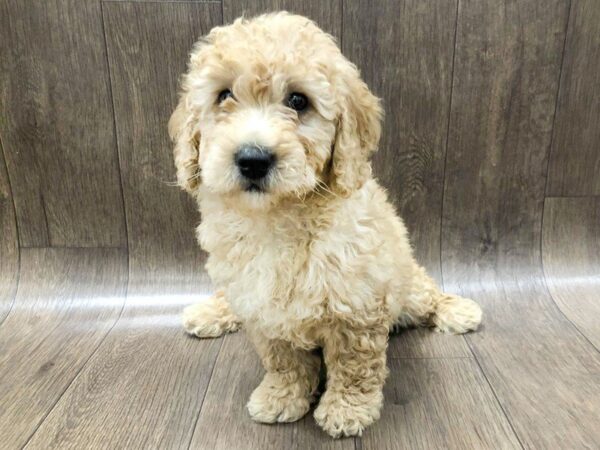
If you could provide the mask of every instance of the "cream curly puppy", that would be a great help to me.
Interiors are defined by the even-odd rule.
[[[346,60],[331,37],[306,18],[286,13],[273,13],[214,29],[193,48],[187,74],[183,78],[181,99],[169,122],[179,184],[197,199],[203,220],[197,231],[200,244],[209,254],[206,268],[218,291],[209,301],[187,308],[183,314],[186,331],[201,337],[215,337],[243,325],[260,356],[267,374],[251,396],[247,406],[252,419],[262,422],[290,422],[304,417],[316,396],[321,359],[313,350],[322,347],[327,374],[326,388],[313,415],[319,425],[333,437],[358,435],[379,417],[383,399],[382,390],[387,373],[386,356],[389,329],[394,326],[427,325],[448,333],[463,333],[477,328],[481,318],[481,308],[471,300],[443,293],[414,260],[405,227],[372,175],[369,158],[378,146],[382,113],[380,103],[361,79],[355,66]]]

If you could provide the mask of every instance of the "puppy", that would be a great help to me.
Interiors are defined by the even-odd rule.
[[[358,435],[379,417],[383,399],[382,388],[387,375],[386,354],[389,328],[426,325],[451,334],[476,330],[481,318],[481,308],[471,300],[441,292],[434,282],[414,260],[405,227],[372,175],[369,158],[379,144],[382,107],[360,77],[357,68],[343,56],[332,38],[306,18],[283,12],[235,21],[232,25],[215,28],[194,46],[179,101],[169,123],[179,184],[197,200],[203,221],[196,232],[201,246],[210,255],[205,266],[218,292],[209,300],[184,310],[184,324],[187,331],[200,337],[215,337],[243,326],[263,362],[266,374],[246,405],[252,418],[260,422],[291,422],[304,417],[316,396],[321,360],[313,350],[321,347],[327,374],[326,388],[313,415],[318,424],[333,437]]]

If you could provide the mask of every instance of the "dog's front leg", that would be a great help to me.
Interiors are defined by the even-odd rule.
[[[267,423],[296,421],[307,413],[314,398],[318,386],[319,378],[320,358],[308,351],[292,348],[291,344],[285,341],[268,339],[258,331],[248,327],[247,332],[254,344],[261,359],[266,372],[262,381],[252,394],[247,405],[248,410],[252,418],[257,421]]]
[[[314,414],[315,420],[324,430],[333,437],[360,435],[365,428],[379,418],[383,400],[382,390],[388,371],[386,364],[386,353],[388,337],[388,327],[384,319],[369,324],[344,322],[329,330],[324,339],[324,359],[327,371],[327,387]]]

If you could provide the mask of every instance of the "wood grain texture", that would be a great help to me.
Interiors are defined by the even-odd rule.
[[[0,109],[3,119],[0,126],[15,202],[21,246],[125,246],[125,225],[104,42],[99,1],[59,0],[28,2],[8,0],[0,3],[0,39],[4,42],[0,49]]]
[[[373,91],[383,99],[386,114],[380,148],[373,161],[375,174],[388,190],[391,199],[407,224],[417,257],[433,277],[440,281],[440,215],[442,200],[444,162],[451,87],[453,49],[456,17],[456,2],[425,2],[409,0],[358,0],[344,3],[343,16],[343,53],[358,66],[363,77]],[[390,357],[452,357],[469,356],[470,352],[462,338],[450,339],[427,330],[410,330],[390,341]]]
[[[178,280],[179,290],[160,290],[160,284],[170,285],[162,277],[154,284],[149,283],[152,295],[143,295],[129,291],[126,308],[118,323],[63,396],[29,443],[28,449],[134,448],[187,449],[221,343],[218,339],[201,341],[185,335],[181,328],[179,314],[184,305],[197,300],[198,284]],[[193,287],[194,292],[182,293],[186,284]]]
[[[430,329],[422,328],[416,328],[412,329],[403,329],[397,334],[390,335],[388,351],[388,358],[451,358],[470,357],[472,354],[463,336],[459,335],[451,336],[441,333],[434,332]],[[433,263],[428,268],[428,272],[438,283],[441,287],[442,283],[439,262]]]
[[[382,98],[385,109],[384,127],[380,148],[373,161],[375,175],[388,190],[391,199],[397,207],[407,226],[419,261],[430,270],[439,271],[440,244],[440,224],[447,131],[450,101],[457,1],[427,2],[416,0],[359,0],[345,2],[344,7],[343,53],[358,66],[363,77],[375,94]]]
[[[0,1],[0,177],[0,448],[67,448],[223,448],[369,449],[422,448],[597,448],[600,441],[600,305],[600,184],[598,68],[600,6],[591,0],[444,1],[388,0],[225,0],[221,2],[55,0],[34,2]],[[362,69],[363,76],[386,106],[384,137],[373,167],[408,224],[419,260],[446,289],[475,298],[484,308],[483,327],[465,338],[412,329],[390,339],[389,368],[382,418],[359,439],[332,440],[316,426],[311,414],[297,423],[266,426],[251,421],[244,404],[264,373],[257,355],[243,332],[212,341],[187,338],[180,326],[180,310],[213,290],[201,267],[205,259],[195,242],[193,229],[199,220],[194,203],[170,183],[176,178],[165,124],[176,103],[177,83],[193,41],[224,21],[283,8],[309,16],[341,42],[344,53]],[[19,237],[23,246],[129,246],[129,279],[124,249],[24,249],[18,293]],[[573,196],[566,198],[545,198],[545,194]]]
[[[12,195],[4,161],[4,156],[1,140],[0,143],[0,324],[2,323],[12,305],[16,291],[19,266],[19,247]]]
[[[391,373],[385,388],[385,404],[380,421],[366,431],[364,437],[358,440],[364,449],[439,448],[518,448],[516,438],[475,362],[469,358],[451,359],[393,359],[389,361]],[[300,421],[294,424],[263,425],[252,422],[244,406],[251,393],[261,380],[263,370],[251,344],[242,333],[226,337],[211,380],[190,448],[230,449],[238,447],[240,442],[246,442],[249,448],[353,448],[351,440],[333,441],[315,425],[311,412]]]
[[[466,276],[481,260],[492,261],[497,257],[512,258],[516,261],[526,258],[530,267],[538,266],[539,260],[530,257],[539,245],[541,216],[545,185],[544,164],[547,160],[568,7],[562,0],[548,2],[518,1],[505,5],[466,0],[460,3],[458,22],[452,104],[445,184],[443,226],[444,247],[455,251],[443,253],[443,258],[456,266],[460,263]]]
[[[467,338],[498,399],[525,448],[550,448],[554,449],[595,448],[600,438],[598,427],[600,398],[600,355],[558,310],[549,295],[540,272],[520,266],[517,274],[497,269],[495,275],[477,270],[470,279],[461,279],[453,285],[457,292],[477,299],[483,306],[485,319],[481,329]]]
[[[218,359],[211,380],[189,449],[221,449],[225,450],[247,446],[258,449],[311,449],[315,448],[332,449],[354,449],[353,439],[333,440],[317,427],[312,416],[312,410],[301,421],[294,423],[269,425],[257,423],[251,420],[246,408],[246,404],[253,390],[258,386],[264,373],[259,358],[246,335],[242,332],[226,336]]]
[[[342,34],[342,0],[223,0],[223,8],[224,22],[229,23],[241,16],[252,17],[264,13],[280,11],[285,10],[294,13],[303,15],[313,20],[323,29],[339,40]]]
[[[472,356],[464,337],[459,335],[455,336],[450,336],[425,328],[417,328],[413,329],[404,329],[397,333],[390,336],[388,351],[388,358],[455,358],[468,357]]]
[[[190,445],[190,449],[229,449],[237,447],[243,442],[251,443],[258,448],[286,448],[292,440],[294,424],[269,426],[255,423],[250,418],[245,406],[250,394],[260,381],[264,373],[257,355],[244,332],[226,336],[213,373]]]
[[[483,328],[467,339],[523,445],[528,448],[581,448],[597,446],[600,436],[598,427],[600,396],[600,355],[557,309],[545,286],[540,265],[541,221],[545,182],[544,162],[547,158],[568,5],[561,1],[544,2],[520,1],[501,5],[472,1],[460,1],[452,104],[444,199],[442,258],[445,287],[476,299],[484,308]]]
[[[390,376],[384,390],[385,404],[380,421],[377,425],[367,429],[362,439],[362,449],[425,449],[518,449],[520,445],[496,401],[475,361],[471,358],[451,359],[407,359],[390,361]]]
[[[136,269],[135,262],[164,260],[163,266],[156,269],[176,272],[191,263],[201,267],[201,254],[196,242],[194,228],[200,220],[196,206],[186,193],[174,186],[175,172],[172,154],[172,146],[167,134],[167,122],[177,102],[178,78],[185,71],[189,53],[194,42],[213,27],[221,23],[221,5],[213,3],[131,3],[109,2],[103,6],[110,69],[113,91],[119,150],[124,189],[130,252],[134,255],[132,269]]]
[[[173,2],[204,3],[221,3],[221,0],[101,0],[107,2],[119,2],[123,3],[136,2],[145,3],[143,2],[150,3],[155,3],[159,2],[166,3]]]
[[[547,196],[565,196],[600,195],[600,126],[600,75],[600,32],[598,28],[600,21],[600,2],[593,0],[574,0],[572,4],[564,57],[549,169]]]
[[[176,80],[185,67],[188,52],[193,42],[221,21],[220,5],[212,3],[114,3],[103,5],[115,99],[130,237],[130,279],[126,306],[120,320],[33,438],[27,448],[187,448],[222,341],[192,339],[184,334],[179,320],[182,308],[209,293],[209,283],[201,268],[202,258],[193,239],[193,222],[197,220],[195,209],[175,187],[168,186],[163,182],[173,179],[171,152],[166,133],[166,121],[176,102]]]
[[[580,197],[578,198],[547,198],[545,202],[542,250],[545,275],[550,292],[561,310],[572,323],[600,350],[600,324],[598,320],[600,313],[600,198]]]
[[[124,251],[116,249],[24,249],[21,256],[21,270],[19,288],[14,306],[0,328],[0,421],[3,448],[21,448],[55,404],[114,324],[123,305],[126,282],[126,256]]]

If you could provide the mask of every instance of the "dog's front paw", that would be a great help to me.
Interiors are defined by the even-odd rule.
[[[343,436],[361,436],[364,429],[379,418],[383,399],[381,392],[369,394],[352,395],[326,391],[314,413],[314,417],[318,425],[331,436],[335,438]]]
[[[184,309],[182,318],[183,326],[188,333],[202,338],[211,338],[218,337],[229,332],[234,332],[238,330],[241,324],[240,320],[231,311],[222,293],[217,293],[216,295]]]
[[[299,420],[309,411],[312,395],[303,395],[304,389],[297,383],[283,384],[272,374],[267,374],[261,383],[254,391],[251,396],[247,405],[248,410],[252,419],[256,421],[265,423],[286,422],[293,422]]]

